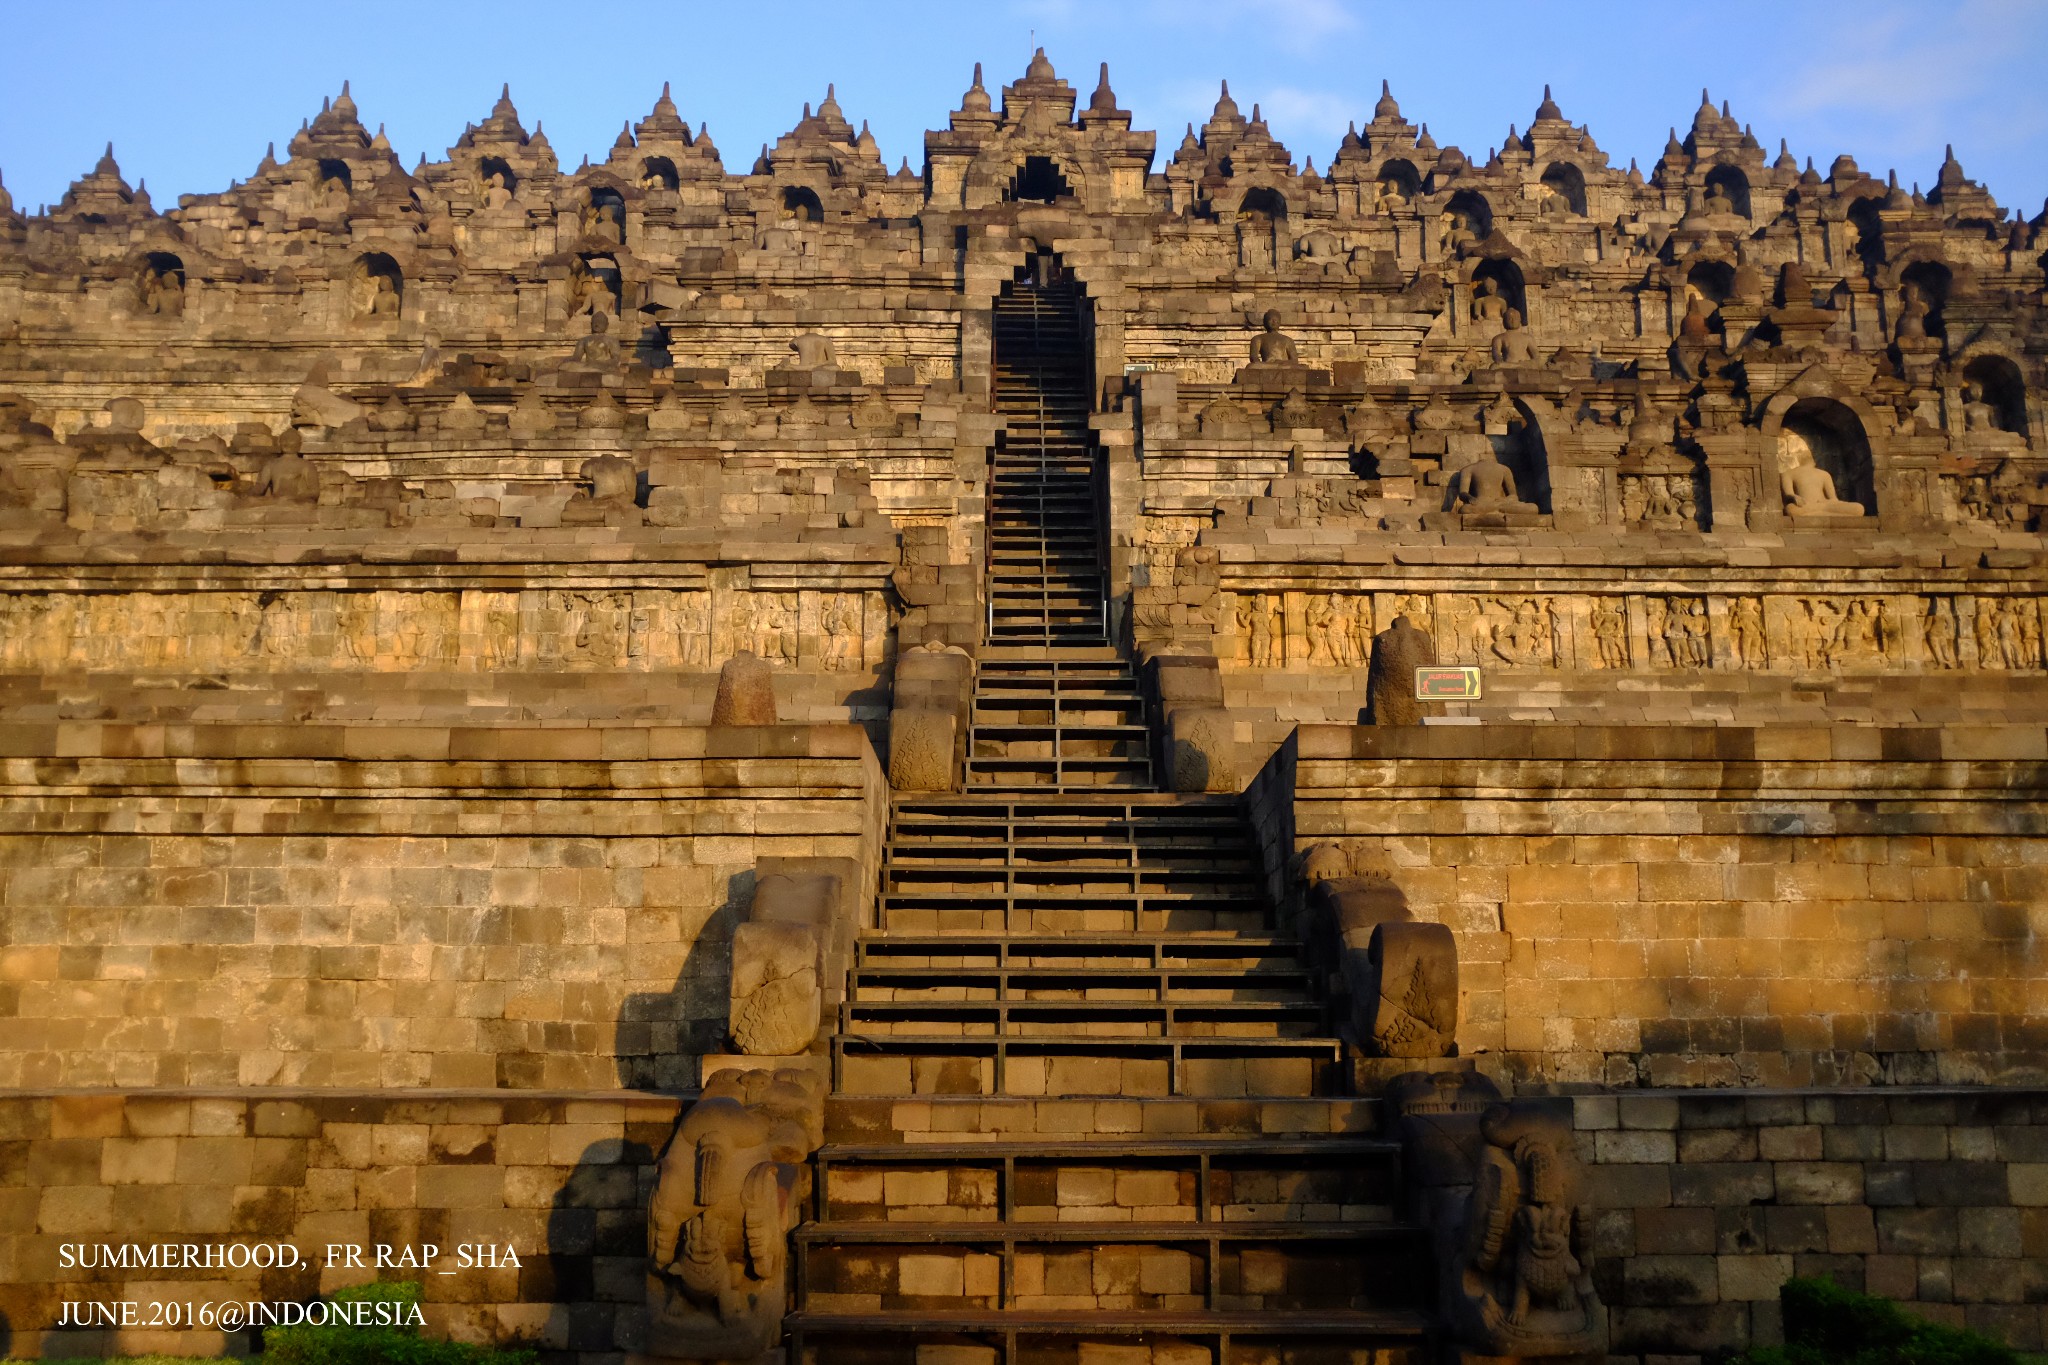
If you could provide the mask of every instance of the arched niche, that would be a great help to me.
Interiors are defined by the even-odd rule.
[[[1237,228],[1240,266],[1276,267],[1282,257],[1288,207],[1285,199],[1278,191],[1267,187],[1253,187],[1243,195],[1237,207]]]
[[[571,316],[602,314],[615,317],[619,314],[622,297],[622,272],[615,258],[609,255],[587,254],[577,258],[571,272]]]
[[[1717,211],[1731,213],[1744,218],[1751,217],[1750,185],[1747,177],[1740,168],[1730,165],[1720,165],[1709,171],[1704,180],[1703,210],[1710,213]]]
[[[485,157],[478,164],[479,193],[487,209],[502,207],[517,193],[520,178],[507,161],[498,157]]]
[[[1377,188],[1376,204],[1382,210],[1402,207],[1413,202],[1422,193],[1422,178],[1417,167],[1405,158],[1396,157],[1388,160],[1380,166],[1375,177]]]
[[[1909,285],[1928,308],[1923,321],[1928,338],[1946,340],[1945,311],[1953,286],[1953,272],[1945,265],[1937,261],[1920,260],[1905,265],[1899,274],[1903,308],[1904,291]]]
[[[607,185],[597,185],[590,188],[581,211],[580,227],[583,235],[609,238],[614,241],[623,242],[626,219],[625,195],[617,188]]]
[[[1970,394],[1974,393],[1976,402],[1988,409],[1991,428],[2026,438],[2028,434],[2026,394],[2024,378],[2017,364],[2005,355],[1981,354],[1968,361],[1963,368],[1966,403],[1970,402]],[[1974,426],[1977,414],[1968,414]]]
[[[1776,465],[1772,475],[1781,476],[1807,459],[1832,477],[1837,499],[1862,506],[1868,515],[1876,515],[1875,474],[1869,440],[1862,419],[1845,403],[1822,395],[1797,399],[1783,412],[1776,425]]]
[[[1489,437],[1498,459],[1513,472],[1518,496],[1544,513],[1553,511],[1547,447],[1539,414],[1527,403],[1517,398],[1514,402],[1515,415],[1508,420],[1506,435]]]
[[[1237,214],[1241,220],[1276,222],[1285,220],[1288,216],[1288,208],[1285,198],[1276,190],[1265,187],[1256,187],[1246,191],[1237,208]]]
[[[1584,216],[1587,210],[1586,187],[1583,173],[1578,166],[1570,162],[1559,161],[1548,167],[1541,178],[1541,183],[1547,192],[1544,205],[1546,211],[1557,212],[1560,205],[1571,214]]]
[[[1032,154],[1024,158],[1006,184],[1003,193],[1003,202],[1026,202],[1053,203],[1061,199],[1074,197],[1075,191],[1052,157]]]
[[[1530,320],[1523,272],[1513,259],[1494,258],[1481,261],[1473,271],[1472,283],[1476,317],[1487,321],[1484,301],[1487,297],[1498,297],[1506,307],[1520,314],[1525,323]]]
[[[185,267],[181,258],[169,252],[151,251],[144,256],[137,273],[137,302],[139,311],[147,315],[176,316],[182,313],[186,281]]]
[[[781,192],[781,217],[785,222],[820,223],[823,219],[823,209],[818,194],[811,188],[804,186],[787,186]]]
[[[639,184],[642,189],[650,191],[658,190],[675,191],[680,183],[679,173],[673,160],[664,156],[651,156],[642,161],[639,172]]]
[[[1883,201],[1882,196],[1870,195],[1856,199],[1846,211],[1845,220],[1849,225],[1851,238],[1850,249],[1864,264],[1867,269],[1875,268],[1884,262],[1883,226],[1880,211]]]
[[[401,268],[391,255],[380,252],[369,252],[358,257],[350,271],[348,289],[350,316],[356,320],[397,319],[402,315],[404,280]]]
[[[316,195],[322,199],[345,200],[353,193],[352,172],[346,162],[339,159],[325,158],[317,162]]]
[[[1725,261],[1707,260],[1696,263],[1688,270],[1685,283],[1688,296],[1697,296],[1705,300],[1711,310],[1717,308],[1732,295],[1735,277],[1735,266]]]
[[[1465,189],[1453,193],[1444,210],[1453,219],[1452,232],[1456,232],[1456,220],[1462,218],[1473,240],[1482,241],[1492,233],[1494,216],[1490,204],[1484,195],[1475,190]]]

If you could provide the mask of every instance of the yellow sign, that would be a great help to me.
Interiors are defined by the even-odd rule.
[[[1415,669],[1415,697],[1420,700],[1478,700],[1482,695],[1480,668],[1472,666],[1428,666]]]

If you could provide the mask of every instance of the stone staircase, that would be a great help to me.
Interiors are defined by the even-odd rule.
[[[859,941],[832,1045],[833,1086],[809,1218],[796,1232],[789,1365],[1314,1365],[1420,1359],[1430,1342],[1431,1260],[1424,1232],[1401,1216],[1400,1150],[1379,1133],[1378,1102],[1346,1096],[1345,1057],[1301,944],[1275,926],[1248,821],[1235,798],[1176,798],[1153,790],[1143,704],[1132,666],[1107,640],[1079,302],[1070,289],[1019,282],[997,302],[997,404],[1009,424],[990,495],[989,630],[977,684],[964,792],[898,801],[892,813],[875,931]]]

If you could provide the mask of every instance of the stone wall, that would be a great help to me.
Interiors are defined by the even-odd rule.
[[[148,1092],[15,1093],[0,1104],[0,1150],[13,1177],[0,1185],[0,1351],[31,1359],[140,1353],[241,1354],[254,1336],[213,1330],[50,1331],[67,1300],[135,1301],[146,1316],[152,1304],[286,1303],[373,1278],[421,1281],[428,1334],[475,1341],[520,1341],[602,1357],[632,1346],[646,1267],[645,1211],[653,1164],[688,1096],[609,1093],[240,1089],[227,1092],[166,1087]],[[304,1263],[289,1269],[89,1270],[64,1265],[63,1245],[84,1245],[72,1262],[92,1260],[100,1244],[292,1244]],[[519,1266],[462,1268],[458,1247],[510,1247]],[[440,1248],[432,1265],[376,1268],[379,1245],[395,1260],[424,1244]],[[360,1249],[363,1266],[327,1265],[329,1245]]]
[[[886,806],[881,769],[857,726],[696,727],[623,723],[550,728],[359,725],[74,724],[0,727],[0,897],[7,924],[0,957],[0,1086],[374,1085],[588,1089],[695,1084],[697,1059],[724,1038],[730,935],[762,857],[854,857],[872,888]]]
[[[1578,1097],[1574,1102],[1581,1156],[1587,1162],[1596,1214],[1593,1274],[1610,1312],[1612,1357],[1690,1361],[1781,1340],[1778,1286],[1793,1275],[1825,1275],[1848,1287],[1896,1299],[1921,1317],[1983,1332],[2023,1350],[2039,1351],[2048,1332],[2048,1096],[2039,1090],[1914,1090],[1894,1092],[1658,1093]]]
[[[1356,875],[1391,879],[1417,919],[1446,922],[1459,937],[1463,1050],[1515,1083],[1698,1086],[2041,1082],[2048,1069],[2043,930],[2048,928],[2048,830],[2040,804],[2048,737],[2039,727],[1626,727],[1490,725],[1458,727],[1303,727],[1269,765],[1255,790],[1270,858],[1335,843]],[[1276,809],[1291,786],[1291,816]]]

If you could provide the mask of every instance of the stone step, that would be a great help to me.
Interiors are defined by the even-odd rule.
[[[1055,890],[1064,895],[1123,896],[1163,892],[1193,893],[1219,897],[1255,897],[1262,886],[1262,876],[1247,864],[1220,867],[1138,866],[1100,861],[1081,865],[1060,860],[1012,862],[996,866],[965,860],[953,862],[926,860],[911,864],[893,862],[884,867],[884,894],[942,883],[958,888],[974,888],[976,893],[1016,895]]]
[[[1184,1139],[1292,1140],[1330,1136],[1386,1138],[1382,1128],[1383,1103],[1379,1098],[1350,1095],[1237,1098],[1058,1097],[1046,1098],[947,1096],[883,1097],[834,1094],[827,1103],[826,1141],[862,1145],[1026,1141],[1063,1150],[1089,1140]]]
[[[1042,653],[1006,652],[999,648],[984,650],[980,657],[980,662],[984,669],[993,664],[1014,663],[1026,663],[1038,666],[1065,666],[1081,664],[1116,664],[1128,670],[1132,667],[1114,647],[1101,646],[1046,655]]]
[[[1431,1356],[1428,1316],[1410,1311],[1288,1313],[1051,1311],[922,1309],[911,1311],[853,1313],[802,1311],[787,1316],[791,1365],[1099,1365],[1422,1365]]]
[[[1275,1039],[1312,1037],[1326,1032],[1326,1012],[1321,1004],[1296,995],[1292,1000],[1189,1000],[1178,996],[1141,1000],[1023,999],[1013,995],[983,1000],[853,1000],[841,1002],[839,1016],[842,1030],[865,1037],[1061,1039]]]
[[[1105,640],[1104,632],[1098,627],[1086,627],[1065,623],[1004,622],[994,624],[988,635],[994,643],[1013,644],[1040,643],[1048,647],[1101,642]]]
[[[999,898],[979,893],[962,895],[934,889],[929,891],[886,893],[878,910],[880,927],[887,933],[922,934],[955,933],[976,935],[1044,933],[1183,934],[1260,933],[1272,928],[1264,910],[1247,908],[1240,898],[1161,895],[1106,897],[1021,895]]]
[[[1298,941],[1281,935],[1248,933],[1240,935],[1155,935],[1075,934],[1052,940],[1010,935],[913,935],[867,936],[856,941],[856,969],[941,969],[959,976],[978,970],[1056,970],[1082,960],[1128,970],[1217,970],[1242,973],[1261,969],[1296,970],[1302,949]]]
[[[1315,979],[1305,968],[1293,965],[1155,968],[1122,964],[1113,959],[1088,957],[1053,966],[983,968],[885,965],[875,961],[853,969],[847,989],[852,1000],[861,1003],[925,1003],[951,1001],[980,1004],[1007,1001],[1032,1003],[1137,1001],[1151,1003],[1253,1002],[1295,1004],[1312,998]]]
[[[814,1157],[813,1219],[828,1222],[1091,1225],[1112,1236],[1117,1226],[1135,1223],[1192,1226],[1290,1220],[1313,1224],[1385,1224],[1400,1221],[1395,1207],[1401,1195],[1398,1153],[1373,1139],[1328,1139],[1288,1142],[1246,1141],[1116,1144],[1089,1140],[1068,1145],[1037,1143],[900,1144],[872,1147],[832,1146]]]
[[[1388,1218],[1350,1222],[1186,1222],[1138,1223],[933,1221],[924,1223],[845,1220],[802,1224],[795,1232],[796,1276],[810,1311],[968,1310],[1229,1311],[1283,1314],[1322,1311],[1407,1311],[1428,1299],[1433,1265],[1419,1228]]]
[[[1141,743],[1146,738],[1141,698],[1066,698],[1052,701],[993,698],[976,702],[969,732],[989,736],[991,743],[1005,731],[1047,734],[1060,727],[1084,734],[1135,730]]]
[[[943,864],[986,867],[1029,867],[1055,863],[1065,866],[1191,867],[1226,867],[1234,872],[1249,872],[1252,849],[1242,837],[1217,847],[1195,840],[1181,842],[1044,840],[1021,844],[1006,842],[993,843],[933,838],[892,848],[885,857],[884,867],[927,867]]]
[[[1108,809],[1090,809],[1090,803],[1054,797],[1038,799],[1000,799],[951,794],[937,801],[898,800],[891,813],[901,837],[985,844],[991,840],[1098,847],[1181,846],[1215,837],[1250,846],[1251,833],[1228,810],[1176,812],[1170,809],[1125,808],[1126,798],[1105,800]]]
[[[975,707],[1012,711],[1039,707],[1049,715],[1094,708],[1123,712],[1144,702],[1133,685],[1117,679],[1090,680],[1086,679],[1054,680],[998,675],[987,679],[986,685],[977,687],[974,699]]]
[[[835,1090],[849,1094],[920,1096],[938,1094],[996,1096],[1291,1097],[1338,1093],[1344,1088],[1343,1045],[1335,1038],[1115,1037],[975,1037],[893,1034],[857,1038],[841,1034],[832,1039]]]
[[[1033,766],[1035,760],[1020,760],[1014,766],[991,760],[978,767],[970,766],[966,777],[969,789],[998,793],[1095,790],[1116,791],[1147,791],[1156,789],[1148,764],[1113,769],[1091,765],[1092,759],[1065,763],[1057,770]]]
[[[1099,575],[1047,578],[1027,586],[1020,574],[991,575],[992,588],[991,599],[1001,610],[1003,604],[1040,603],[1093,602],[1099,599],[1101,591]]]

